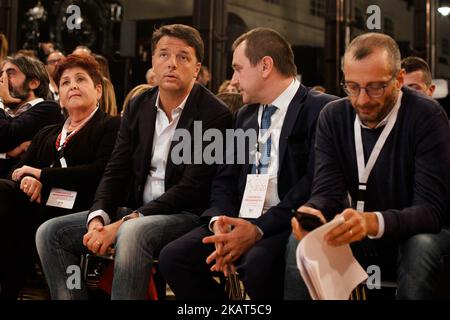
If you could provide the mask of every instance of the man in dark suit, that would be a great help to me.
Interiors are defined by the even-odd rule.
[[[49,80],[47,72],[42,62],[34,58],[21,55],[9,57],[2,63],[0,75],[0,178],[5,178],[9,172],[16,163],[28,146],[34,135],[42,128],[48,125],[55,124],[63,121],[60,106],[56,103],[52,101],[47,101],[49,94]]]
[[[234,272],[235,266],[251,299],[282,298],[283,287],[284,253],[287,239],[290,232],[290,211],[309,197],[313,170],[313,151],[315,127],[318,114],[326,103],[335,99],[335,97],[309,90],[296,79],[297,72],[292,51],[288,42],[278,33],[271,29],[257,28],[239,37],[234,44],[233,66],[234,72],[232,83],[240,88],[245,105],[237,114],[234,125],[235,129],[242,129],[251,136],[251,131],[258,137],[257,150],[246,149],[245,164],[226,164],[220,167],[213,183],[211,207],[203,213],[202,217],[205,224],[166,246],[160,254],[160,269],[178,299],[226,299],[224,291],[211,277],[210,267],[204,262],[213,263],[211,270],[227,273]],[[235,159],[239,158],[240,145],[234,148]],[[262,192],[251,188],[256,185],[262,186]],[[254,194],[245,197],[245,192]],[[227,148],[227,153],[234,151]],[[252,149],[255,144],[249,143]]]
[[[179,130],[190,133],[189,145],[193,146],[188,153],[193,156],[195,149],[194,136],[194,124],[201,122],[203,131],[210,129],[223,131],[231,125],[231,115],[226,106],[204,87],[194,84],[203,58],[203,43],[197,30],[185,25],[167,25],[155,31],[152,38],[152,64],[159,86],[143,93],[132,101],[124,114],[114,150],[96,193],[95,199],[90,211],[51,220],[41,226],[37,233],[38,242],[45,244],[39,247],[40,260],[47,262],[47,275],[52,299],[85,299],[87,295],[84,284],[78,289],[68,290],[66,283],[68,276],[65,271],[69,265],[78,264],[80,255],[88,251],[100,254],[114,253],[114,275],[112,287],[112,299],[145,299],[153,262],[163,246],[195,227],[199,220],[199,215],[207,208],[211,181],[217,169],[216,165],[208,165],[204,161],[191,163],[178,161],[176,152],[172,152],[177,144],[173,139]],[[123,210],[116,216],[117,209],[123,206],[131,209]],[[129,213],[122,217],[124,211]]]
[[[433,80],[430,68],[426,61],[419,57],[414,56],[410,56],[405,58],[401,62],[401,66],[405,71],[404,81],[404,85],[423,93],[428,96],[432,97],[434,92],[436,88],[432,81]]]

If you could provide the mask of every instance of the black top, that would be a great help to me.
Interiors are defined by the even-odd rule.
[[[383,239],[404,239],[419,233],[438,232],[447,218],[450,181],[450,132],[447,118],[443,109],[436,101],[407,88],[403,88],[403,97],[396,122],[368,179],[365,195],[365,212],[380,211],[384,217],[385,229]],[[312,196],[307,204],[322,211],[328,220],[341,211],[348,191],[355,202],[358,197],[358,173],[354,137],[354,122],[356,114],[348,99],[344,98],[329,104],[322,112],[318,121],[316,141],[316,164]],[[366,163],[381,129],[361,129]]]
[[[60,106],[53,101],[42,101],[25,112],[14,118],[7,116],[3,110],[1,110],[0,117],[0,153],[4,153],[10,151],[23,142],[31,140],[39,130],[46,126],[54,124],[62,123],[63,119]]]
[[[92,203],[96,188],[103,173],[104,169],[113,149],[120,123],[120,118],[107,115],[99,108],[91,119],[71,138],[63,152],[68,168],[61,168],[59,157],[56,147],[56,140],[62,129],[62,124],[47,126],[37,133],[29,148],[16,167],[25,165],[42,169],[40,182],[42,182],[41,201],[45,204],[51,189],[55,187],[78,192],[73,211],[87,210]]]

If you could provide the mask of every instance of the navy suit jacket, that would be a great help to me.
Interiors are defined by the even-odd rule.
[[[123,206],[136,209],[144,215],[169,214],[175,214],[186,211],[200,215],[208,206],[212,178],[216,172],[218,165],[198,164],[174,164],[170,155],[173,148],[179,143],[172,140],[166,165],[165,178],[165,193],[144,205],[143,200],[144,187],[150,170],[156,115],[156,100],[158,91],[157,87],[143,93],[131,101],[123,116],[121,126],[112,155],[96,193],[95,199],[90,212],[102,209],[114,220],[117,208]],[[190,93],[177,125],[177,129],[187,129],[191,135],[191,144],[194,144],[194,121],[202,121],[202,132],[212,128],[217,129],[224,133],[226,128],[230,128],[232,123],[232,116],[225,104],[219,100],[209,91],[205,87],[195,84]],[[209,143],[203,142],[203,148]],[[192,145],[191,152],[195,151]],[[191,154],[193,162],[195,157]]]
[[[279,144],[278,193],[281,203],[269,209],[263,216],[251,221],[264,232],[264,236],[267,237],[286,230],[290,228],[291,209],[296,209],[307,201],[310,195],[314,169],[314,151],[315,129],[319,113],[327,103],[336,99],[337,97],[315,91],[301,85],[288,107],[287,113],[282,127]],[[219,215],[238,216],[241,203],[246,183],[247,176],[251,171],[253,163],[248,160],[246,164],[226,164],[219,167],[218,172],[213,182],[211,200],[211,207],[203,213],[202,218],[206,219]],[[244,130],[251,129],[258,131],[258,104],[245,106],[236,114],[234,129],[240,128]],[[249,152],[248,146],[244,149]]]

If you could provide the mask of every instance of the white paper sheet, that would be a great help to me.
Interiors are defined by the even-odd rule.
[[[320,227],[307,234],[298,245],[296,253],[297,265],[304,280],[313,299],[326,300],[344,300],[348,299],[352,291],[358,284],[367,279],[368,275],[354,257],[348,244],[336,247],[328,245],[324,239],[324,235],[338,225],[344,222],[343,217],[339,217]]]

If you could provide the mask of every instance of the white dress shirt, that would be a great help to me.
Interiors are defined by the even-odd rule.
[[[281,131],[288,108],[300,86],[300,82],[295,78],[290,85],[272,102],[268,104],[274,105],[278,109],[271,115],[271,148],[269,164],[267,170],[267,174],[269,174],[269,181],[262,213],[263,215],[272,207],[277,205],[280,201],[278,193],[278,183],[279,161],[279,143]],[[260,104],[258,112],[258,124],[261,128],[262,114],[265,105]],[[209,229],[213,232],[212,225],[219,217],[214,217],[210,220]],[[277,121],[278,127],[272,129],[272,125],[279,116],[281,119]],[[259,129],[259,140],[262,136],[262,132]],[[262,235],[263,234],[262,230],[258,229]]]
[[[170,147],[174,133],[188,97],[188,95],[179,106],[172,110],[172,121],[170,122],[164,111],[159,105],[159,93],[158,95],[156,105],[157,111],[154,134],[152,148],[151,167],[145,185],[143,195],[143,202],[146,204],[162,195],[165,191],[165,176],[166,166],[169,154]]]
[[[154,135],[153,140],[150,172],[148,174],[143,193],[143,203],[146,204],[162,195],[165,191],[165,173],[167,161],[169,155],[169,151],[173,136],[179,120],[189,95],[183,100],[179,106],[172,110],[172,121],[170,122],[165,112],[160,106],[160,98],[158,93],[156,101],[157,115],[156,115]],[[103,210],[97,210],[90,213],[87,220],[87,225],[94,218],[101,215],[105,226],[111,222],[108,214]]]
[[[59,96],[59,92],[53,87],[51,83],[49,85],[49,89],[51,92],[53,96],[54,101],[59,103],[60,98]]]
[[[300,86],[300,82],[295,79],[271,104],[278,108],[271,117],[271,124],[277,117],[281,117],[277,128],[273,128],[271,135],[271,145],[270,160],[267,172],[269,175],[269,182],[263,209],[262,214],[264,214],[272,207],[277,205],[280,201],[278,193],[278,186],[279,158],[279,143],[281,131],[288,108]],[[260,105],[258,112],[258,124],[261,128],[262,113],[265,105]],[[261,138],[261,129],[259,132],[259,138]]]

